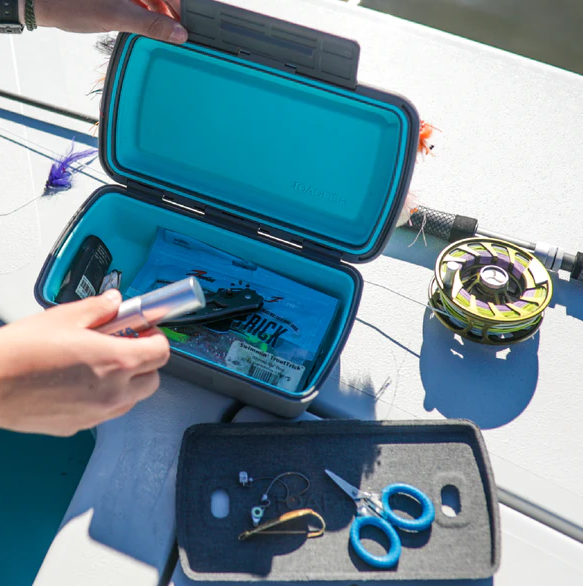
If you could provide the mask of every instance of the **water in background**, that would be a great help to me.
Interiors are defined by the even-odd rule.
[[[359,0],[344,0],[354,4],[388,13],[398,17],[425,25],[578,73],[583,75],[583,0]]]

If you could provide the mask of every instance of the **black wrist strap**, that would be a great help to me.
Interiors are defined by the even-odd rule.
[[[18,5],[18,0],[0,0],[0,32],[10,34],[18,34],[22,32],[24,26],[19,22]]]
[[[34,0],[26,0],[25,9],[25,23],[28,31],[32,31],[37,28],[35,16],[34,11]]]

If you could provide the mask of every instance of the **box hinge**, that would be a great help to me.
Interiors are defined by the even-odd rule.
[[[197,214],[202,216],[206,215],[207,206],[201,203],[191,200],[191,199],[172,194],[163,193],[161,199],[165,204],[183,211]]]
[[[334,264],[340,264],[342,261],[343,253],[338,250],[308,241],[304,241],[303,246],[304,250],[309,253],[310,257],[323,259]]]
[[[195,213],[199,215],[205,215],[206,206],[191,199],[177,195],[166,193],[160,189],[151,187],[132,180],[128,180],[126,186],[128,190],[142,195],[155,200],[187,212]]]
[[[211,0],[181,0],[182,22],[189,32],[189,40],[269,66],[275,66],[279,69],[351,89],[356,89],[360,47],[356,42],[229,5]]]
[[[128,179],[126,183],[126,188],[134,193],[139,193],[147,196],[152,198],[159,199],[162,197],[163,193],[160,189],[148,186],[139,182],[129,179]]]
[[[257,231],[259,238],[263,240],[276,242],[281,245],[294,250],[302,250],[308,257],[316,259],[325,260],[329,263],[338,264],[342,261],[342,254],[340,251],[314,243],[310,241],[299,237],[295,238],[290,234],[272,227],[266,227],[260,226]]]
[[[211,221],[233,232],[249,236],[255,235],[257,228],[257,223],[251,220],[246,219],[225,211],[219,210],[210,206],[207,206],[205,216]]]
[[[174,208],[179,212],[194,214],[205,217],[205,219],[230,231],[272,243],[276,243],[292,250],[303,250],[312,258],[320,259],[337,264],[342,261],[342,253],[336,250],[293,235],[271,226],[262,226],[257,222],[212,207],[183,196],[165,193],[161,190],[149,187],[129,179],[126,188],[134,193],[138,193],[161,202],[169,207]]]
[[[272,227],[259,226],[256,231],[257,236],[262,240],[278,243],[280,245],[297,250],[301,250],[303,247],[302,239],[294,239],[290,234]]]

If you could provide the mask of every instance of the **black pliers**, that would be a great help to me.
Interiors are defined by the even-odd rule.
[[[209,323],[225,320],[230,320],[258,311],[263,306],[264,298],[255,291],[251,289],[226,288],[210,293],[205,293],[206,303],[206,307],[194,313],[188,314],[181,317],[175,318],[168,322],[164,322],[163,326],[170,327],[175,327],[193,325],[205,325]]]

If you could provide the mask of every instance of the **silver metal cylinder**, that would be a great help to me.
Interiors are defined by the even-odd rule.
[[[462,264],[455,261],[449,261],[446,265],[446,270],[443,279],[444,286],[449,288],[453,286],[455,275],[463,268]]]
[[[487,265],[480,270],[479,277],[479,282],[489,290],[492,291],[500,291],[505,289],[509,281],[509,276],[507,271],[501,267],[494,265]]]
[[[120,307],[117,316],[111,321],[97,328],[96,331],[107,334],[130,337],[164,322],[186,314],[195,312],[205,307],[206,303],[204,295],[198,281],[193,277],[166,286],[138,297],[133,298],[123,302]]]

